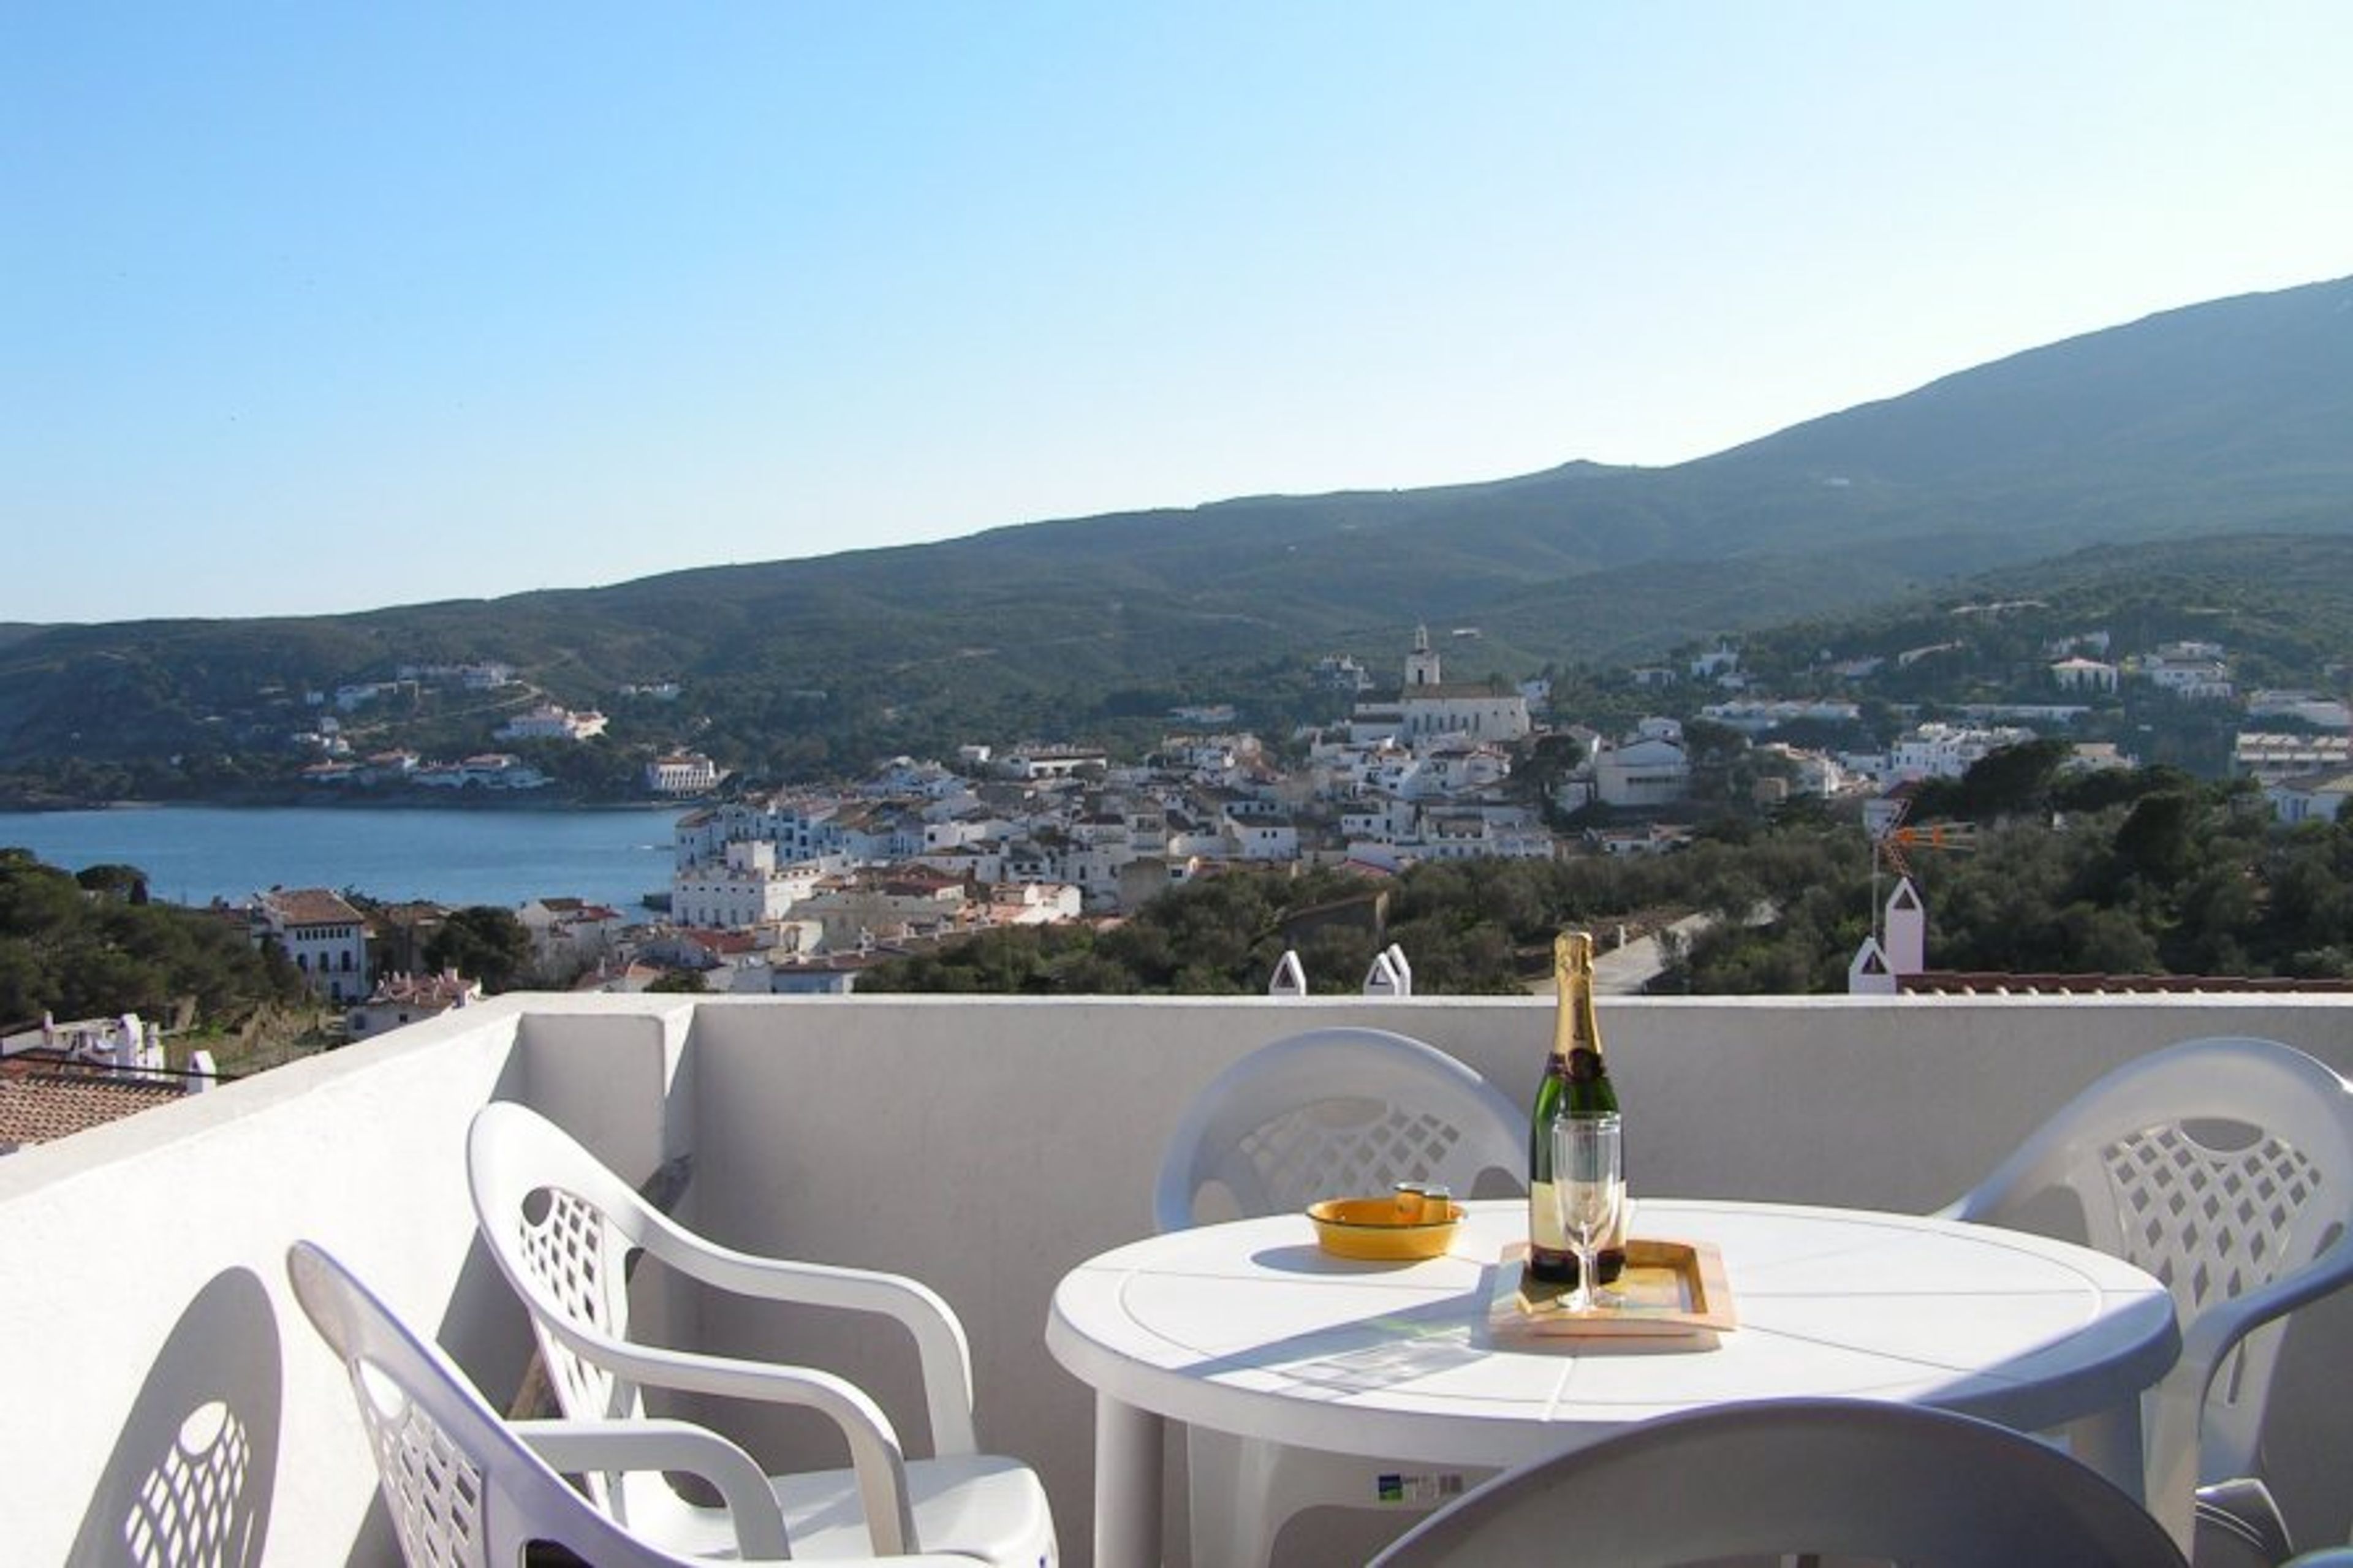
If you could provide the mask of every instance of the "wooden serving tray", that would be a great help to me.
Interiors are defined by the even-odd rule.
[[[1534,1280],[1525,1274],[1526,1243],[1518,1241],[1504,1249],[1497,1272],[1497,1292],[1490,1312],[1490,1327],[1499,1340],[1510,1342],[1573,1342],[1584,1348],[1604,1342],[1628,1349],[1712,1349],[1721,1333],[1738,1326],[1719,1250],[1710,1243],[1634,1237],[1626,1242],[1627,1264],[1612,1289],[1627,1299],[1622,1305],[1574,1315],[1564,1310],[1571,1287]]]

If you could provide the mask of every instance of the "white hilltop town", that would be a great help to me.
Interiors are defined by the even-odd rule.
[[[1611,734],[1554,715],[1546,683],[1451,682],[1427,626],[1416,628],[1393,685],[1345,655],[1318,660],[1315,677],[1349,703],[1345,720],[1292,736],[1288,766],[1220,704],[1175,710],[1161,744],[1144,761],[1117,761],[1100,748],[968,742],[947,759],[893,758],[859,784],[714,801],[725,773],[706,755],[678,750],[648,764],[648,792],[697,804],[675,823],[672,879],[633,912],[551,895],[521,906],[539,984],[636,990],[684,968],[722,992],[849,991],[861,970],[893,955],[994,927],[1118,918],[1165,888],[1232,868],[1303,864],[1392,875],[1426,860],[1669,852],[1688,837],[1675,821],[1695,774],[1681,721],[1651,716]],[[1792,722],[1853,727],[1862,710],[1836,690],[1887,665],[1908,668],[1955,644],[1824,664],[1817,694],[1777,695],[1749,675],[1733,645],[1630,672],[1636,689],[1700,686],[1718,699],[1685,710],[1753,739],[1757,801],[1848,799],[1868,822],[1909,781],[1957,777],[1998,749],[2067,728],[2126,682],[2144,681],[2182,701],[2232,705],[2255,725],[2239,733],[2235,771],[2258,782],[2282,822],[2337,816],[2353,784],[2345,705],[2306,691],[2238,692],[2223,647],[2178,642],[2111,660],[2108,635],[2090,631],[2045,648],[2051,702],[1947,708],[1872,753],[1806,750],[1765,739]],[[357,1033],[395,1024],[479,995],[458,978],[418,973],[419,934],[436,912],[407,906],[392,932],[330,891],[297,889],[255,900],[255,931],[280,942]],[[400,752],[322,762],[313,781],[354,787],[383,781],[487,791],[536,788],[547,781],[512,756],[489,752],[450,764]],[[510,667],[484,664],[402,669],[401,682],[342,689],[313,705],[352,713],[407,682],[459,682],[470,692],[522,689]],[[587,740],[605,720],[542,701],[502,725],[497,739]],[[1537,797],[1511,779],[1532,741],[1567,736],[1577,760]],[[1858,958],[1857,984],[1875,987],[1918,961],[1899,909],[1892,941]],[[2136,761],[2110,743],[2077,746],[2075,767],[2129,767]],[[1610,825],[1566,830],[1561,818],[1597,805]],[[677,685],[623,690],[670,701]]]
[[[690,805],[674,825],[672,876],[632,911],[552,894],[513,910],[532,948],[522,986],[622,992],[679,984],[727,994],[848,993],[872,964],[990,928],[1120,919],[1165,888],[1242,868],[1349,868],[1376,879],[1430,860],[1668,853],[1688,840],[1695,766],[1679,720],[1647,716],[1613,733],[1561,720],[1545,683],[1449,682],[1427,627],[1416,629],[1394,687],[1346,655],[1317,660],[1314,674],[1348,706],[1345,720],[1288,736],[1285,764],[1223,704],[1174,710],[1160,746],[1136,763],[1082,746],[967,742],[947,760],[892,759],[858,784],[718,800],[726,775],[710,757],[680,749],[646,765],[647,792]],[[2081,701],[2138,682],[2241,721],[2231,762],[2284,825],[2340,817],[2353,791],[2353,718],[2337,699],[2305,690],[2239,691],[2221,645],[2180,642],[2111,660],[2105,633],[2086,633],[2046,647],[2049,703],[1945,706],[1873,752],[1811,751],[1767,739],[1793,722],[1860,731],[1861,706],[1835,690],[1878,669],[1935,658],[1951,644],[1820,664],[1823,694],[1776,695],[1729,645],[1630,673],[1636,689],[1706,688],[1717,700],[1683,708],[1750,740],[1749,788],[1760,806],[1807,798],[1843,802],[1885,851],[1946,829],[1903,826],[1913,783],[1959,776],[2000,748],[2067,730],[2094,710]],[[358,907],[338,891],[279,888],[218,912],[281,950],[354,1040],[480,1002],[480,983],[426,961],[428,940],[454,911],[430,902]],[[209,1059],[165,1072],[152,1022],[129,1016],[45,1024],[0,1039],[0,1153],[205,1089],[214,1078]],[[408,786],[484,794],[542,788],[550,781],[517,756],[490,751],[444,763],[399,750],[356,757],[333,720],[418,686],[528,695],[535,705],[501,725],[497,738],[581,742],[603,731],[604,717],[547,703],[503,664],[404,668],[398,680],[312,694],[318,718],[296,738],[325,755],[305,776],[339,789]],[[2078,990],[2111,976],[1949,974],[1926,969],[1926,911],[1912,881],[1899,874],[1848,971],[1854,993]],[[1608,989],[1637,991],[1660,963],[1657,937],[1623,931],[1603,964]],[[1515,761],[1556,736],[1573,741],[1575,762],[1535,792],[1512,784]],[[1409,994],[1411,955],[1389,949],[1364,978],[1368,994]],[[2113,742],[2079,742],[2069,766],[2136,766]],[[1269,981],[1275,994],[1305,994],[1307,981],[1291,954]],[[678,685],[621,688],[623,699],[677,700]]]

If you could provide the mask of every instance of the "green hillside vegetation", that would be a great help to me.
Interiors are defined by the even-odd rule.
[[[810,777],[974,738],[1113,739],[1144,731],[1144,701],[1241,701],[1261,725],[1303,714],[1302,660],[1339,650],[1386,667],[1410,625],[1477,628],[1474,672],[1516,677],[1651,658],[1690,640],[1859,614],[1900,598],[1941,595],[1977,574],[2060,556],[2093,575],[2149,542],[2234,535],[2353,535],[2353,279],[2198,306],[2046,347],[1671,469],[1570,465],[1518,479],[1419,490],[1242,499],[1194,509],[1025,524],[938,544],[671,574],[611,587],[422,605],[343,616],[8,628],[0,638],[0,762],[24,795],[226,795],[286,786],[306,693],[389,676],[402,664],[501,659],[553,700],[614,712],[611,742],[569,761],[575,792],[624,791],[637,763],[659,746],[689,742],[759,778]],[[494,725],[419,714],[421,741],[480,750]],[[621,703],[619,686],[671,679],[688,692],[678,705]],[[2196,574],[2229,575],[2212,557]]]
[[[308,993],[281,950],[254,946],[240,918],[226,919],[211,911],[148,901],[143,877],[132,868],[95,867],[76,875],[42,863],[23,848],[0,848],[0,1017],[11,1029],[37,1022],[46,1011],[60,1020],[114,1016],[128,1011],[202,1034],[238,1029],[266,1012],[305,1006]]]

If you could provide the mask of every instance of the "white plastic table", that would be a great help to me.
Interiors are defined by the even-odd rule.
[[[1096,1391],[1095,1561],[1099,1568],[1157,1563],[1164,1422],[1181,1421],[1319,1450],[1459,1467],[1506,1467],[1590,1441],[1634,1422],[1700,1405],[1762,1397],[1851,1395],[1961,1410],[2026,1432],[2069,1426],[2073,1450],[2137,1498],[2142,1489],[2139,1393],[2163,1377],[2179,1350],[2173,1305],[2162,1284],[2137,1268],[2094,1250],[2005,1229],[1916,1215],[1729,1202],[1641,1200],[1635,1213],[1636,1235],[1715,1244],[1740,1323],[1711,1349],[1634,1354],[1494,1342],[1486,1321],[1503,1249],[1525,1232],[1523,1202],[1474,1203],[1446,1257],[1409,1264],[1352,1262],[1320,1251],[1304,1215],[1280,1215],[1174,1232],[1124,1246],[1081,1265],[1060,1280],[1050,1307],[1046,1342],[1059,1363]]]

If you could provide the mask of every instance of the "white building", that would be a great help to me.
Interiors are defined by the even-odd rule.
[[[1937,777],[1957,779],[1995,750],[2034,740],[2033,731],[2012,727],[1988,728],[1932,722],[1920,725],[1898,738],[1889,756],[1889,771],[1895,781]]]
[[[702,795],[716,787],[722,773],[712,758],[698,752],[670,752],[648,763],[645,771],[646,785],[656,794],[678,796]]]
[[[408,775],[412,783],[424,787],[526,790],[543,787],[551,782],[547,776],[512,753],[492,752],[471,755],[456,763],[435,763],[420,764]]]
[[[2229,700],[2236,695],[2221,645],[2200,641],[2168,644],[2139,658],[2136,672],[2159,688],[2188,700]]]
[[[2323,698],[2312,692],[2291,690],[2260,690],[2248,694],[2245,710],[2251,718],[2290,718],[2323,730],[2338,731],[2353,730],[2353,712],[2344,701]]]
[[[726,845],[721,863],[703,862],[676,870],[671,885],[671,916],[676,924],[725,931],[742,931],[774,923],[816,892],[822,872],[813,862],[779,863],[776,844],[759,840],[739,840]]]
[[[356,1003],[372,992],[365,918],[339,894],[325,889],[280,889],[259,895],[251,907],[259,938],[278,942],[317,994],[337,1004]]]
[[[1749,699],[1704,705],[1700,711],[1702,717],[1748,734],[1759,734],[1792,722],[1811,721],[1837,724],[1858,722],[1861,711],[1859,705],[1851,701],[1830,700],[1771,700]]]
[[[1820,752],[1789,746],[1784,743],[1773,743],[1760,749],[1785,759],[1795,771],[1788,786],[1791,793],[1802,796],[1826,797],[1840,794],[1849,786],[1850,775],[1838,760]]]
[[[1520,690],[1497,691],[1482,683],[1448,683],[1443,680],[1440,657],[1430,645],[1426,626],[1416,629],[1414,646],[1406,661],[1403,685],[1394,700],[1358,703],[1350,721],[1350,739],[1357,744],[1369,744],[1391,736],[1419,750],[1451,739],[1506,745],[1527,737],[1533,727],[1527,697]]]
[[[352,1008],[347,1017],[348,1032],[353,1039],[373,1036],[481,1001],[484,994],[480,984],[448,969],[438,974],[419,975],[404,973],[386,976],[365,999]]]
[[[1098,748],[1027,747],[1016,750],[998,764],[1002,772],[1027,781],[1074,777],[1086,773],[1100,773],[1108,766],[1108,754]]]
[[[2236,735],[2232,758],[2233,771],[2267,785],[2293,777],[2353,766],[2353,739],[2344,735],[2316,735],[2248,731]]]
[[[543,975],[560,976],[593,967],[613,953],[627,922],[619,911],[574,897],[545,897],[518,906],[517,917],[532,938],[535,966]]]
[[[2346,805],[2348,795],[2353,795],[2353,769],[2340,769],[2283,779],[2265,786],[2264,793],[2279,823],[2290,826],[2309,821],[2347,821]]]
[[[2063,690],[2114,693],[2118,689],[2119,670],[2116,664],[2080,657],[2071,657],[2053,663],[2048,668],[2054,684]]]
[[[758,801],[732,802],[689,813],[673,825],[674,861],[680,869],[723,858],[727,845],[740,841],[765,842],[776,846],[780,862],[821,859],[840,850],[840,836],[835,824],[839,804],[826,797],[773,795]]]
[[[511,741],[534,739],[585,741],[603,733],[608,725],[606,716],[594,710],[576,713],[553,703],[541,705],[509,719],[496,733],[496,739]]]
[[[1646,737],[1623,745],[1602,748],[1589,760],[1596,796],[1605,805],[1627,808],[1650,808],[1669,805],[1683,798],[1688,791],[1692,768],[1683,747],[1662,737]]]
[[[1222,816],[1223,830],[1233,845],[1235,857],[1247,861],[1288,861],[1299,858],[1300,840],[1297,826],[1288,818],[1250,814],[1243,815],[1229,809]]]

